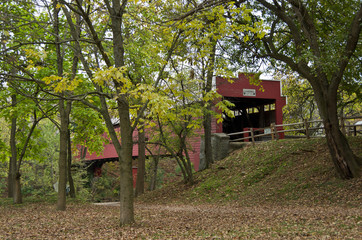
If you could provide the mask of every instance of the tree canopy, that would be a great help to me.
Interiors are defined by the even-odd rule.
[[[65,210],[66,181],[71,179],[71,137],[74,144],[82,144],[93,151],[100,152],[104,141],[110,141],[115,147],[120,164],[120,198],[121,206],[120,225],[134,222],[132,175],[133,130],[158,127],[158,142],[166,146],[182,168],[186,182],[192,182],[192,169],[188,155],[189,147],[186,140],[196,129],[205,128],[206,151],[210,150],[210,123],[211,115],[222,122],[222,112],[231,116],[230,103],[222,99],[212,87],[212,78],[218,74],[228,79],[238,70],[267,68],[291,73],[288,81],[290,93],[300,97],[299,89],[306,93],[306,101],[311,106],[316,103],[324,126],[331,155],[336,168],[341,177],[346,179],[360,176],[362,161],[354,155],[339,128],[338,114],[349,111],[351,104],[360,104],[361,94],[361,53],[362,3],[358,0],[322,1],[292,0],[185,1],[103,0],[92,1],[82,0],[24,0],[20,1],[4,1],[0,7],[1,52],[0,57],[0,119],[7,122],[9,129],[1,132],[0,148],[6,149],[3,159],[11,155],[17,166],[17,175],[20,179],[20,166],[16,159],[26,154],[16,152],[21,143],[28,155],[37,149],[35,143],[29,151],[25,147],[34,142],[42,128],[36,125],[44,118],[49,118],[59,131],[59,173],[58,210]],[[297,114],[306,115],[305,109],[291,109]],[[115,118],[120,126],[120,134],[114,128]],[[100,136],[105,130],[108,135],[106,139]],[[253,84],[261,84],[256,77]],[[314,116],[315,112],[310,110],[309,115]],[[5,141],[9,141],[13,147],[9,147]]]

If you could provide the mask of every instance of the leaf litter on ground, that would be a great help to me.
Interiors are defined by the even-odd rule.
[[[55,204],[43,202],[18,205],[0,204],[0,239],[362,239],[362,200],[361,195],[362,183],[361,178],[349,180],[340,180],[334,173],[325,142],[321,140],[303,141],[280,141],[238,151],[231,154],[229,158],[214,164],[211,169],[197,173],[195,177],[196,183],[191,186],[175,183],[141,197],[135,202],[135,223],[119,228],[119,203],[102,205],[69,203],[66,212],[55,211]],[[353,138],[350,144],[357,155],[361,156],[361,138]],[[260,159],[253,159],[256,155]]]

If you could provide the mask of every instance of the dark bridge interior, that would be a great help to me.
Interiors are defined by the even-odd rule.
[[[231,102],[236,105],[230,110],[234,111],[234,118],[231,118],[225,115],[222,117],[224,118],[223,125],[223,133],[229,133],[242,132],[244,128],[260,128],[269,127],[271,123],[275,122],[275,99],[267,99],[245,98],[225,97],[223,98]]]

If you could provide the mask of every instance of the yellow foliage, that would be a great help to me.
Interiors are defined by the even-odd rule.
[[[94,76],[92,80],[97,84],[103,87],[105,83],[115,82],[122,83],[122,89],[117,89],[123,93],[128,91],[132,85],[131,81],[127,78],[126,79],[125,74],[127,70],[128,69],[124,66],[118,68],[111,66],[111,67],[101,70],[100,69],[94,73]]]
[[[65,91],[72,91],[76,89],[83,80],[77,77],[72,80],[66,77],[62,77],[54,75],[50,75],[52,76],[44,77],[42,80],[43,82],[53,88],[53,90],[57,93],[59,93]]]
[[[59,4],[59,2],[56,6],[57,9],[64,7],[64,5],[63,4]]]

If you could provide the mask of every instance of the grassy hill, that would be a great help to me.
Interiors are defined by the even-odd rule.
[[[325,139],[300,139],[296,140],[284,140],[264,142],[259,144],[235,151],[226,158],[214,164],[211,168],[195,174],[195,184],[189,187],[180,182],[170,184],[156,191],[145,194],[139,201],[144,202],[186,202],[235,203],[248,206],[259,204],[275,203],[285,204],[322,205],[326,204],[333,205],[360,206],[362,202],[362,178],[349,180],[341,180],[337,176],[330,158]],[[362,137],[349,137],[349,143],[357,156],[362,157]]]

